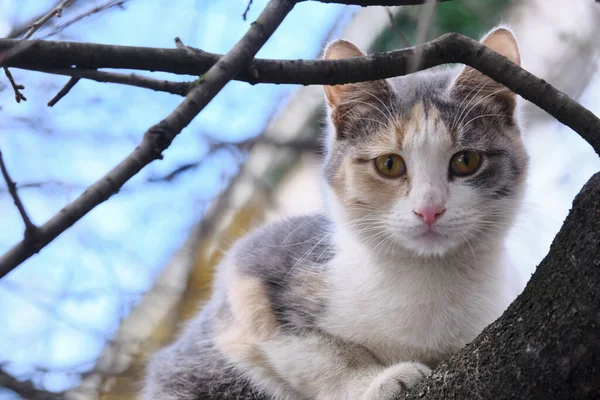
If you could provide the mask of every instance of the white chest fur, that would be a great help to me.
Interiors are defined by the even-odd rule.
[[[331,291],[327,311],[320,323],[321,327],[334,335],[369,348],[382,362],[391,363],[406,360],[412,360],[435,364],[461,348],[476,337],[484,327],[497,318],[507,305],[503,298],[503,278],[496,257],[488,255],[476,261],[478,265],[450,265],[442,261],[427,261],[414,259],[399,263],[390,261],[375,263],[369,255],[356,248],[353,254],[343,253],[332,261],[330,279]]]

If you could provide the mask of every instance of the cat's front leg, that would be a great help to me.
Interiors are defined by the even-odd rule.
[[[417,362],[401,362],[385,369],[374,378],[361,400],[393,400],[397,399],[399,395],[406,393],[406,391],[415,385],[432,371],[426,366]]]

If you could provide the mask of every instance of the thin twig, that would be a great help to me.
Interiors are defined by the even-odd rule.
[[[80,78],[71,77],[69,80],[61,90],[49,101],[47,105],[50,107],[52,107],[70,91],[77,83],[80,79]]]
[[[25,101],[27,100],[25,96],[19,91],[26,88],[22,85],[16,83],[9,69],[5,66],[3,68],[6,76],[11,84],[12,87],[15,94],[15,99],[18,104],[21,100]]]
[[[333,3],[350,5],[369,6],[403,6],[420,5],[424,4],[428,0],[309,0],[324,3]],[[443,2],[450,1],[452,0],[438,0],[438,2]],[[302,1],[309,1],[307,0],[299,0]]]
[[[247,15],[250,9],[253,2],[253,0],[249,0],[246,8],[243,14],[242,15],[244,21],[246,21],[247,17]]]
[[[184,96],[188,94],[194,82],[180,82],[161,80],[139,75],[134,73],[128,74],[123,74],[110,72],[98,71],[93,69],[77,68],[68,68],[40,69],[33,67],[25,69],[29,70],[68,76],[74,78],[91,80],[104,83],[114,83],[121,84],[143,88]]]
[[[31,400],[59,400],[63,399],[63,395],[60,393],[54,393],[37,389],[31,380],[19,380],[17,379],[0,367],[0,387],[8,389],[18,394],[21,398]]]
[[[124,4],[129,0],[111,0],[101,5],[94,7],[83,13],[75,17],[61,25],[55,27],[54,29],[41,38],[44,39],[53,36],[65,29],[87,17],[114,7],[118,7],[123,8]]]
[[[76,199],[66,206],[39,228],[35,248],[30,242],[23,240],[14,246],[0,257],[0,279],[53,240],[99,204],[105,201],[143,168],[154,160],[162,158],[162,152],[169,147],[173,140],[219,92],[226,84],[238,74],[253,58],[296,4],[296,0],[271,0],[258,18],[241,40],[211,68],[203,75],[199,84],[194,86],[184,101],[171,112],[164,120],[148,129],[139,145],[135,150],[104,177],[92,185]]]
[[[49,21],[52,17],[61,17],[63,10],[73,4],[74,0],[62,0],[58,5],[48,12],[38,20],[29,26],[28,30],[25,34],[22,39],[25,40],[29,39],[33,34]]]
[[[410,43],[400,28],[396,23],[394,16],[390,8],[386,6],[386,10],[390,21],[390,27],[392,30],[400,40],[401,41],[403,46],[406,47],[410,47]]]
[[[433,22],[434,13],[437,2],[436,0],[426,0],[425,4],[420,10],[419,18],[417,23],[415,40],[415,44],[418,45],[425,43],[429,30]],[[417,71],[421,60],[421,47],[415,47],[415,56],[409,69],[409,71]]]
[[[203,159],[207,156],[211,155],[222,149],[238,150],[244,152],[250,152],[253,147],[257,145],[262,145],[285,149],[292,149],[301,152],[306,152],[315,153],[321,150],[321,145],[316,139],[298,139],[286,141],[275,140],[262,136],[260,136],[243,141],[234,143],[228,142],[216,141],[210,145],[206,153],[204,154]],[[160,176],[148,177],[147,181],[152,183],[157,182],[171,182],[183,173],[193,170],[201,166],[202,160],[182,164],[167,174]]]
[[[11,179],[3,159],[2,151],[0,149],[0,169],[4,179],[7,185],[8,190],[22,218],[25,225],[25,238],[30,239],[37,233],[38,229],[36,225],[32,223],[18,194],[16,185]]]
[[[60,3],[32,24],[21,40],[25,41],[28,39],[54,16],[59,17],[61,16],[63,9],[67,7],[72,4],[75,0],[62,0]],[[26,88],[22,85],[19,85],[15,82],[13,77],[8,68],[4,66],[4,71],[12,86],[15,94],[16,103],[20,103],[21,100],[26,101],[26,97],[19,90]],[[0,63],[2,58],[0,57]]]

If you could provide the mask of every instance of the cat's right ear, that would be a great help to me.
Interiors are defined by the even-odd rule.
[[[386,91],[390,88],[385,80],[373,81],[340,85],[325,85],[324,88],[328,105],[334,109],[345,99],[352,97],[361,97],[361,94],[365,94],[368,96],[378,96],[382,91]],[[333,60],[364,56],[365,54],[356,46],[352,43],[341,39],[330,43],[326,48],[323,57],[324,60]]]

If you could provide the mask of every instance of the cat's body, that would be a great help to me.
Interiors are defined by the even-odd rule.
[[[174,344],[158,353],[151,364],[144,394],[146,399],[193,400],[204,398],[250,399],[259,393],[278,399],[393,399],[426,375],[440,362],[472,340],[505,309],[512,298],[508,292],[503,241],[521,198],[527,159],[514,118],[514,96],[492,81],[467,67],[459,74],[450,70],[417,73],[406,78],[325,88],[333,127],[325,166],[329,215],[297,217],[262,228],[237,243],[219,267],[211,301]],[[518,63],[518,52],[510,31],[501,28],[488,36],[485,43]],[[344,58],[361,54],[348,42],[336,42],[327,49],[326,58]]]

